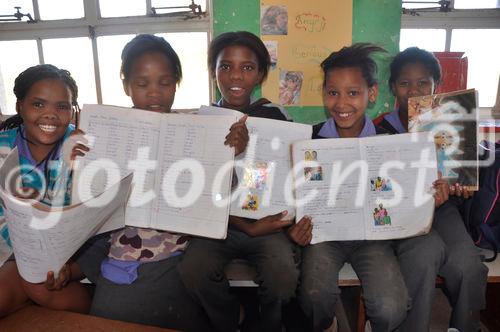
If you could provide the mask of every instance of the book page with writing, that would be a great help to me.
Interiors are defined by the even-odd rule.
[[[404,238],[427,233],[432,225],[434,206],[434,201],[431,191],[433,182],[437,179],[436,156],[434,143],[427,140],[427,133],[416,133],[385,136],[375,136],[360,139],[360,147],[362,159],[367,161],[368,169],[368,177],[365,184],[367,195],[365,205],[365,215],[366,239],[373,240]],[[420,162],[421,158],[425,158],[425,162]]]
[[[239,111],[231,109],[220,107],[214,106],[210,106],[202,105],[199,110],[197,114],[204,115],[218,115],[235,116],[238,120],[245,115],[245,114]]]
[[[238,185],[232,193],[232,200],[230,214],[235,216],[258,219],[287,210],[288,212],[287,218],[293,218],[295,214],[295,208],[292,200],[287,202],[286,197],[293,197],[293,187],[285,185],[287,177],[291,171],[291,144],[297,141],[310,139],[312,132],[312,126],[304,124],[256,117],[250,117],[246,120],[249,136],[249,141],[246,150],[235,158],[235,166]],[[223,114],[232,110],[216,107],[209,107],[205,106],[199,112],[203,114]],[[237,114],[243,115],[244,113],[233,111]]]
[[[214,238],[225,238],[226,234],[229,211],[231,177],[234,161],[234,149],[224,145],[225,137],[229,132],[229,128],[237,119],[233,116],[213,116],[182,114],[164,114],[161,120],[160,144],[158,156],[159,170],[155,180],[155,191],[159,196],[153,208],[152,228],[202,236]]]
[[[358,192],[364,184],[360,176],[360,168],[355,168],[360,162],[359,144],[357,139],[320,139],[314,140],[301,141],[293,144],[292,153],[294,166],[297,213],[296,221],[307,215],[312,217],[313,231],[312,244],[328,241],[349,240],[361,240],[365,238],[364,223],[364,211],[362,203],[364,196],[364,192]],[[356,197],[360,197],[361,203],[356,201]]]
[[[15,163],[6,163],[0,168],[0,195],[4,204],[4,211],[19,272],[22,277],[29,282],[36,283],[45,281],[48,270],[58,274],[60,269],[67,261],[83,244],[87,239],[96,234],[112,214],[119,209],[125,209],[130,190],[132,175],[126,177],[101,194],[85,202],[62,208],[52,208],[36,201],[19,199],[11,195],[12,181],[18,177],[11,172],[12,168],[6,168]],[[12,156],[11,160],[18,159],[17,148],[7,159]]]
[[[78,159],[76,176],[74,180],[73,196],[79,197],[78,192],[81,191],[85,197],[90,197],[94,194],[113,184],[109,173],[120,174],[114,177],[113,181],[117,181],[130,172],[134,172],[134,178],[133,189],[125,215],[125,224],[121,215],[117,215],[109,223],[114,225],[114,229],[124,227],[124,224],[139,227],[151,227],[151,212],[154,199],[146,200],[144,194],[153,190],[155,175],[158,170],[157,157],[160,122],[163,115],[159,113],[130,108],[102,105],[84,105],[80,117],[80,127],[89,138],[90,150],[85,157]],[[109,226],[107,230],[112,230],[113,226]]]

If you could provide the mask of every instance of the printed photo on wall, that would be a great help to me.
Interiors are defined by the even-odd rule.
[[[375,178],[371,178],[370,181],[370,185],[371,191],[379,192],[384,191],[392,191],[392,185],[390,179],[382,177],[377,177]]]
[[[280,73],[279,94],[279,98],[280,104],[285,105],[300,105],[300,95],[302,86],[303,78],[303,72],[295,71],[291,71],[281,70]]]
[[[271,70],[275,69],[278,61],[278,42],[276,41],[263,41],[270,55],[271,63]]]
[[[271,5],[273,6],[261,6],[261,35],[288,35],[288,14],[286,6]]]
[[[373,213],[374,223],[375,226],[390,226],[391,224],[391,218],[386,208],[383,207],[383,204],[379,204],[377,208],[376,206]]]

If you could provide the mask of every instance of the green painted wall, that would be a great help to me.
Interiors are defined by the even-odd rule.
[[[376,57],[379,68],[380,93],[376,104],[371,106],[368,111],[373,118],[378,114],[391,110],[394,102],[387,85],[388,73],[388,64],[390,60],[390,56],[395,54],[399,48],[399,39],[401,15],[401,0],[353,0],[353,42],[374,42],[384,47],[390,52],[386,55]],[[213,0],[214,20],[214,35],[229,31],[245,30],[259,35],[260,0]],[[296,122],[313,124],[322,121],[327,117],[323,107],[304,107],[287,107],[288,111]],[[255,93],[260,96],[260,89]]]

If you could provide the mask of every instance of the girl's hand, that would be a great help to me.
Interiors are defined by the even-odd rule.
[[[60,290],[66,286],[67,284],[71,279],[71,272],[70,265],[65,263],[59,272],[57,279],[54,278],[54,272],[50,270],[47,274],[47,278],[44,284],[47,290],[52,291],[56,291]]]
[[[245,150],[248,143],[249,139],[248,131],[245,122],[248,117],[249,116],[245,115],[235,123],[231,126],[229,134],[225,137],[226,139],[224,144],[235,148],[235,157],[241,153]]]
[[[449,194],[453,196],[462,197],[465,199],[472,197],[474,192],[469,190],[464,187],[466,186],[462,186],[458,183],[454,184],[456,185],[450,185],[449,188]]]
[[[289,213],[286,211],[284,211],[274,215],[270,215],[260,219],[248,225],[247,234],[253,237],[258,236],[270,234],[279,232],[283,228],[289,226],[293,224],[293,220],[281,220]]]
[[[312,239],[312,222],[310,216],[303,216],[299,222],[293,225],[288,229],[287,233],[290,238],[296,243],[301,246],[305,246],[309,244]]]
[[[90,150],[88,146],[87,147],[88,141],[84,136],[85,134],[81,129],[75,129],[70,135],[63,145],[63,157],[65,162],[69,164],[78,156],[82,157]]]
[[[441,179],[440,175],[438,179],[433,184],[435,191],[434,195],[433,195],[435,199],[435,206],[436,208],[440,206],[448,200],[449,196],[449,188],[448,184],[446,180]]]

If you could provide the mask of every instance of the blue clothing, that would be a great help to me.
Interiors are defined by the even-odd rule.
[[[118,260],[111,258],[106,258],[101,264],[101,273],[103,277],[117,284],[122,285],[128,285],[135,281],[138,276],[137,271],[141,263],[137,261],[128,261]]]
[[[397,109],[384,116],[384,119],[388,121],[397,131],[399,133],[406,133],[407,131],[401,121],[399,115],[399,109]]]
[[[302,274],[298,294],[299,302],[303,310],[310,320],[314,331],[323,331],[331,325],[334,317],[334,308],[340,294],[340,289],[338,285],[338,274],[344,264],[348,262],[352,265],[362,284],[367,314],[371,322],[373,331],[391,331],[397,328],[405,317],[410,302],[397,259],[391,246],[391,241],[329,241],[306,246],[302,251]],[[334,119],[330,118],[324,123],[316,126],[319,130],[313,130],[313,138],[339,138]],[[371,120],[366,115],[364,127],[358,137],[366,137],[375,135],[379,132]]]
[[[481,262],[479,254],[466,230],[457,206],[453,202],[453,197],[435,210],[433,225],[429,234],[413,238],[394,241],[394,245],[400,264],[412,301],[412,307],[407,318],[400,327],[401,331],[421,331],[429,329],[431,309],[435,286],[435,276],[438,274],[444,278],[444,290],[453,308],[449,327],[454,327],[462,331],[478,331],[479,323],[469,312],[480,310],[485,307],[485,292],[488,268]],[[388,122],[380,124],[390,132],[403,133],[407,132],[399,119],[399,110],[395,110],[383,117]]]
[[[69,205],[71,197],[71,189],[70,168],[66,166],[61,157],[61,147],[57,147],[57,151],[52,154],[52,158],[46,163],[37,163],[32,156],[25,137],[23,124],[20,127],[0,132],[0,148],[2,160],[6,157],[11,150],[17,147],[19,155],[19,163],[21,170],[22,183],[24,187],[36,189],[39,193],[43,195],[41,201],[48,205],[58,206]],[[63,139],[64,141],[74,129],[74,125],[69,125]],[[0,206],[0,218],[4,215],[3,208],[4,207]],[[7,233],[1,235],[8,239]]]
[[[333,118],[329,118],[323,125],[320,130],[318,134],[323,137],[328,138],[340,138],[340,137],[336,128],[335,120]],[[369,117],[365,114],[365,123],[363,129],[358,137],[365,137],[372,136],[376,135],[376,130],[375,126]]]

